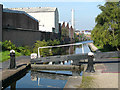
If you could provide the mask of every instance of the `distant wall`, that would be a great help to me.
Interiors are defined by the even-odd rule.
[[[36,41],[37,40],[41,40],[39,41],[43,40],[47,40],[51,39],[52,40],[61,38],[60,37],[60,35],[55,33],[49,32],[44,32],[31,30],[27,30],[13,29],[3,29],[3,34],[2,39],[3,41],[7,40],[11,40],[12,42],[13,43],[17,46],[23,46],[27,45],[32,46]]]
[[[3,7],[0,3],[0,41],[2,41],[2,11]],[[1,50],[1,49],[0,48],[0,50]]]
[[[17,13],[3,12],[3,21],[2,22],[3,28],[9,28],[7,27],[14,28],[20,28],[34,30],[38,30],[39,28],[38,22],[30,17],[23,13]]]

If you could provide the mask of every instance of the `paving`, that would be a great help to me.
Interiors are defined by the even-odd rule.
[[[92,81],[92,88],[118,88],[118,80],[120,79],[118,69],[117,65],[116,67],[117,64],[96,64],[94,65],[95,71],[95,73],[90,73],[84,72],[84,76],[91,76],[95,79]],[[111,66],[109,65],[112,65],[112,68],[110,68]]]
[[[120,78],[120,68],[119,70],[120,66],[120,58],[102,58],[100,59],[96,59],[95,62],[94,66],[95,70],[95,73],[90,73],[84,72],[84,76],[92,76],[94,79],[92,83],[93,85],[92,89],[93,88],[98,88],[103,89],[101,88],[106,89],[104,88],[108,89],[107,88],[111,89],[112,87],[112,90],[116,90],[115,88],[119,89],[120,90],[120,86],[118,82],[119,82]],[[93,43],[90,43],[89,45],[92,51],[98,51],[99,53],[99,50],[95,47]],[[84,70],[85,71],[87,66],[87,64]]]
[[[82,83],[82,76],[70,76],[68,79],[68,80],[64,88],[79,88],[81,83]],[[64,90],[64,89],[63,88],[63,90]]]
[[[25,63],[29,63],[30,61],[30,56],[19,56],[21,57],[17,57],[16,60],[16,64],[17,66]],[[2,68],[0,68],[0,69],[4,70],[2,69],[6,69],[9,68],[10,60],[8,60],[2,63],[0,64],[2,64]]]

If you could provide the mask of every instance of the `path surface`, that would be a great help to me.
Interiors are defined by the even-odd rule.
[[[104,58],[100,59],[96,59],[95,62],[96,62],[94,66],[95,67],[95,71],[97,72],[93,73],[86,73],[86,71],[84,75],[87,76],[92,76],[94,78],[93,83],[92,89],[93,88],[119,88],[119,90],[120,90],[120,86],[118,82],[120,82],[117,80],[120,80],[120,68],[119,70],[120,66],[120,58],[115,58],[117,59],[113,58]],[[100,52],[98,48],[94,46],[94,45],[93,43],[89,43],[89,45],[92,51]]]
[[[94,78],[93,82],[94,80],[94,88],[118,88],[118,73],[99,73],[98,75],[94,75],[95,80]]]
[[[112,64],[107,63],[105,64],[97,64],[95,65],[96,73],[98,73],[94,75],[94,79],[95,77],[94,82],[94,87],[97,88],[118,88],[118,81],[120,78],[118,75],[120,74],[118,70],[118,64],[120,64],[120,63],[110,63]]]
[[[80,76],[70,76],[68,79],[68,80],[64,88],[72,88],[70,89],[75,88],[81,87],[80,86],[80,85],[82,82],[82,77]],[[63,88],[63,90],[64,90],[64,89]]]
[[[16,65],[18,66],[22,64],[26,64],[30,62],[30,56],[19,56],[21,57],[17,57],[16,60]],[[0,64],[2,64],[2,68],[0,68],[0,69],[4,70],[3,69],[9,68],[10,60],[6,61],[2,63]]]
[[[118,88],[119,87],[118,84],[119,86],[118,80],[120,80],[120,74],[118,68],[118,67],[120,63],[107,63],[103,64],[104,63],[100,64],[96,64],[94,65],[95,69],[96,72],[94,73],[86,73],[86,71],[84,75],[87,76],[92,76],[94,79],[92,84],[92,88]]]
[[[120,65],[120,57],[119,59],[115,58],[102,58],[104,59],[96,60],[97,63],[95,64],[103,64],[104,68],[104,70],[102,70],[102,73],[120,73],[120,69],[118,69]],[[95,67],[98,68],[100,67],[101,68],[100,66]],[[97,62],[97,61],[101,61],[102,62]]]

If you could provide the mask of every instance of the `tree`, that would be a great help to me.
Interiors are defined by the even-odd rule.
[[[120,18],[119,20],[120,16],[120,7],[118,2],[106,2],[104,6],[99,5],[99,9],[103,12],[101,13],[97,16],[95,20],[96,24],[96,25],[92,31],[92,38],[95,44],[101,46],[101,47],[112,46],[110,47],[114,48],[119,51],[120,49],[120,38],[119,40],[120,32]]]

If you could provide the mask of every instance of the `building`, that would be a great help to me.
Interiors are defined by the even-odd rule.
[[[75,33],[76,35],[80,35],[80,31],[78,30],[76,30]]]
[[[61,23],[62,27],[61,25],[62,31],[62,36],[67,37],[69,37],[69,23],[65,22],[63,22]]]
[[[58,9],[55,7],[36,7],[32,8],[11,8],[9,9],[15,10],[24,11],[35,18],[39,21],[39,29],[40,31],[51,32],[59,33],[59,18]]]
[[[0,41],[2,41],[2,9],[3,7],[0,3]],[[0,51],[1,49],[1,44],[0,46]]]
[[[84,30],[79,32],[82,33],[86,35],[91,35],[91,30]]]
[[[61,30],[63,30],[61,32],[63,33],[61,34],[64,38],[69,38],[69,39],[72,43],[74,39],[74,30],[72,26],[67,22],[61,22],[62,27],[61,25],[62,28]],[[65,36],[63,36],[63,35],[64,35]]]
[[[91,35],[91,30],[86,30],[85,29],[84,34]]]
[[[39,24],[37,19],[36,19],[25,12],[23,11],[11,10],[7,9],[3,9],[2,17],[3,21],[2,19],[2,24],[3,28],[9,28],[16,29],[20,29],[35,30],[36,31],[37,30],[38,32],[39,29],[38,24]]]
[[[51,40],[60,39],[60,35],[58,33],[48,32],[39,31],[39,21],[27,13],[23,11],[16,10],[6,9],[2,7],[4,6],[0,5],[0,35],[1,33],[0,38],[3,43],[5,40],[9,40],[14,44],[17,46],[33,46],[36,41],[38,40],[42,41],[43,40]]]
[[[71,25],[69,32],[70,30],[70,38],[73,43],[74,35],[74,30],[72,26]]]

